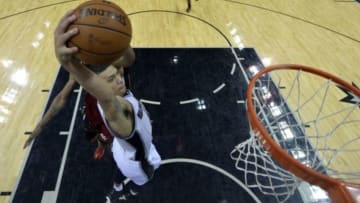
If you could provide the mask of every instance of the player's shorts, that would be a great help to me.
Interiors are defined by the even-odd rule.
[[[148,163],[144,165],[143,161],[139,161],[134,159],[134,153],[126,150],[121,146],[118,142],[120,138],[114,138],[113,142],[112,147],[113,156],[117,166],[120,170],[124,176],[128,178],[138,185],[143,185],[151,179],[152,175],[149,169],[146,165],[152,166],[153,171],[159,167],[161,162],[161,158],[154,145],[152,143],[151,145],[148,158],[145,161]]]

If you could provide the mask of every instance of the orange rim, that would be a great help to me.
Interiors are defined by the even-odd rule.
[[[330,177],[316,171],[302,164],[291,156],[272,139],[257,116],[252,100],[252,91],[255,85],[256,80],[268,72],[279,70],[300,70],[330,79],[334,82],[351,91],[360,98],[360,90],[338,77],[328,73],[311,67],[293,64],[280,64],[278,65],[271,65],[260,71],[251,79],[247,89],[247,106],[248,118],[252,128],[259,141],[269,153],[271,153],[272,157],[288,170],[297,176],[313,185],[317,185],[327,191],[330,197],[333,202],[356,202],[349,191],[345,187],[349,185],[356,188],[360,188],[359,184],[346,183]]]

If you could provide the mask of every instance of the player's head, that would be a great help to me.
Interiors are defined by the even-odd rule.
[[[116,95],[124,96],[126,89],[124,74],[124,69],[123,67],[117,68],[113,65],[102,66],[84,65],[87,67],[103,79],[109,84]]]
[[[116,95],[118,95],[123,96],[127,90],[126,87],[124,75],[124,68],[122,67],[116,67],[113,65],[98,65],[84,64],[84,65],[102,78],[110,85]]]
[[[101,72],[97,74],[102,78],[109,84],[116,95],[123,96],[125,93],[127,89],[126,88],[124,75],[124,71],[123,67],[118,68],[114,67],[116,66],[110,65]]]

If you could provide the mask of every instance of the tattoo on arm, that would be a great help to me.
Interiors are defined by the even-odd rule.
[[[129,110],[123,106],[121,104],[116,98],[114,101],[114,104],[116,113],[122,113],[126,119],[130,119],[131,114],[130,110]]]

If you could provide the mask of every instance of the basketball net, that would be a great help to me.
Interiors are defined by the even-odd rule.
[[[249,84],[247,92],[247,109],[250,126],[250,138],[236,146],[230,155],[235,162],[236,168],[244,174],[245,184],[251,188],[256,188],[265,194],[274,196],[278,202],[285,202],[290,196],[294,194],[299,185],[304,181],[320,187],[327,192],[332,202],[360,202],[360,90],[337,77],[314,68],[290,64],[269,66],[254,75]]]

